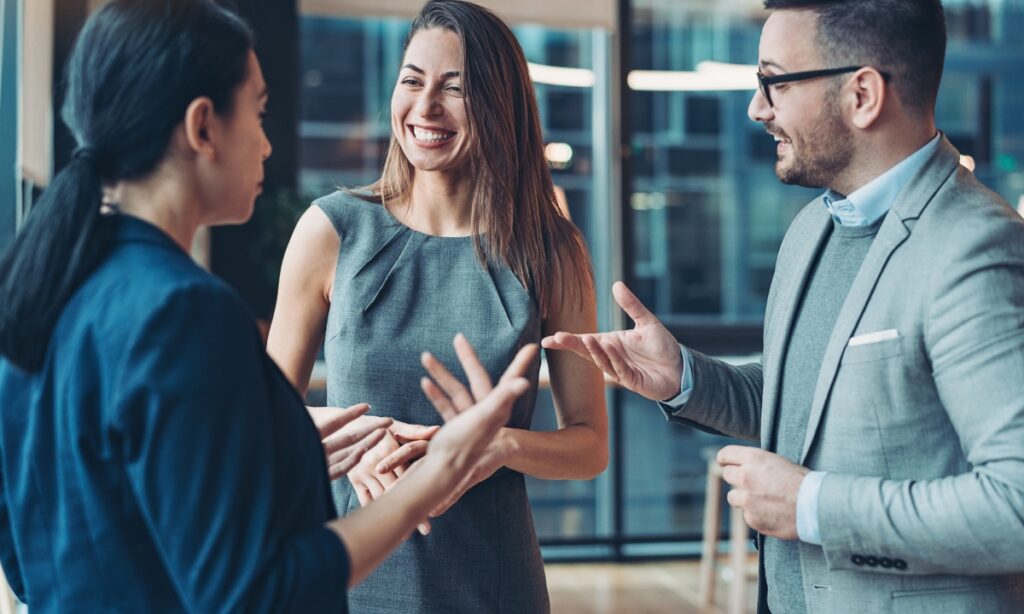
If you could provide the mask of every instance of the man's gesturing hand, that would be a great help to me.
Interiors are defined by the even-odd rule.
[[[603,372],[622,386],[652,400],[659,401],[671,399],[679,394],[683,367],[679,347],[672,335],[665,327],[621,281],[613,285],[613,294],[617,304],[636,322],[633,330],[581,335],[564,332],[558,332],[541,340],[543,347],[550,350],[569,350],[597,365]]]

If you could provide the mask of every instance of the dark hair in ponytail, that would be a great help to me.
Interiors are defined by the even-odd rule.
[[[0,259],[0,353],[26,372],[40,369],[57,321],[70,297],[97,267],[110,247],[114,225],[101,212],[102,184],[142,178],[154,171],[165,155],[173,133],[193,100],[209,96],[219,114],[230,113],[236,89],[247,79],[248,55],[253,46],[251,30],[238,16],[211,0],[113,0],[88,19],[75,45],[66,70],[66,94],[61,116],[80,144],[71,161],[51,182],[15,240]]]

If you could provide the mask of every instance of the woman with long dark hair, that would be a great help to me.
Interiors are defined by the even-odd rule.
[[[255,322],[236,294],[193,263],[186,252],[199,226],[242,222],[250,216],[270,148],[260,121],[268,97],[247,25],[211,0],[114,0],[89,18],[69,60],[64,118],[80,145],[69,165],[57,175],[0,264],[0,562],[11,586],[32,612],[105,611],[345,611],[347,587],[358,582],[459,485],[508,416],[513,400],[529,388],[522,374],[536,353],[527,348],[496,389],[476,378],[490,396],[471,412],[444,411],[449,423],[430,442],[431,457],[369,510],[335,521],[324,455],[325,449],[341,472],[357,462],[365,449],[381,440],[389,420],[365,418],[336,432],[368,409],[365,405],[339,411],[320,428],[331,435],[323,444],[299,397],[263,350]]]
[[[423,367],[454,369],[472,341],[491,376],[498,374],[519,348],[565,326],[581,334],[596,331],[593,283],[581,234],[559,210],[543,151],[538,107],[524,54],[510,29],[490,11],[460,0],[433,0],[422,8],[407,39],[391,102],[392,139],[381,179],[365,189],[343,190],[318,200],[300,220],[286,253],[268,350],[299,390],[305,390],[319,346],[325,341],[329,404],[341,407],[358,400],[370,402],[374,414],[395,419],[389,434],[346,478],[334,482],[335,501],[343,515],[387,493],[424,449],[438,419],[414,379]],[[400,547],[367,581],[349,595],[355,612],[542,612],[549,609],[545,579],[523,474],[549,479],[591,479],[607,464],[607,426],[602,379],[595,367],[567,352],[547,357],[560,429],[554,432],[530,432],[539,360],[530,368],[531,392],[518,401],[509,422],[456,493],[434,511],[431,524]],[[463,334],[453,348],[419,359],[421,347],[440,347],[457,332]]]

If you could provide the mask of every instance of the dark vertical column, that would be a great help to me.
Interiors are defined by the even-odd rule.
[[[256,34],[256,51],[270,94],[265,130],[273,146],[273,153],[265,167],[264,197],[256,206],[269,206],[274,194],[295,190],[297,185],[299,140],[298,135],[299,105],[299,20],[296,0],[239,0],[236,4],[239,13],[248,21]],[[277,250],[262,247],[277,242],[278,237],[266,237],[267,233],[274,232],[271,224],[264,222],[258,210],[253,220],[242,226],[214,228],[212,234],[211,269],[242,294],[258,318],[268,319],[272,314],[276,291],[275,274],[281,255]]]
[[[17,135],[18,95],[17,71],[18,25],[20,19],[19,3],[14,0],[0,0],[0,29],[0,37],[2,41],[0,73],[0,251],[14,238],[17,200],[17,193],[20,188],[20,178],[16,176],[15,168],[18,144]]]
[[[618,60],[619,73],[617,77],[620,84],[618,107],[620,115],[619,141],[616,145],[621,153],[620,162],[621,206],[623,275],[626,284],[633,287],[634,240],[633,223],[633,214],[631,206],[632,186],[632,125],[631,91],[627,84],[627,78],[632,67],[632,38],[633,0],[618,0],[617,6]],[[625,464],[626,452],[624,410],[626,391],[617,386],[612,393],[611,419],[611,448],[614,452],[612,463],[613,527],[613,558],[619,561],[624,560],[623,545],[627,539],[625,523]]]
[[[993,118],[995,110],[993,88],[993,77],[990,73],[980,76],[979,85],[978,138],[974,154],[978,163],[988,165],[994,162],[993,147],[994,128],[993,123]]]
[[[273,155],[266,163],[265,189],[269,192],[279,189],[294,189],[297,183],[298,165],[299,71],[300,67],[298,38],[299,32],[297,0],[239,0],[237,4],[239,13],[243,16],[254,30],[256,37],[256,53],[269,88],[270,98],[265,129],[274,149]]]

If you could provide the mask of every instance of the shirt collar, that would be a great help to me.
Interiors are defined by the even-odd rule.
[[[881,219],[891,208],[900,192],[907,183],[927,162],[939,145],[941,134],[937,134],[934,138],[921,148],[878,177],[846,197],[830,189],[823,196],[823,202],[835,221],[843,226],[869,226]]]
[[[150,223],[132,215],[119,213],[114,215],[115,234],[115,242],[119,243],[142,242],[154,244],[181,252],[183,251],[166,232]]]

